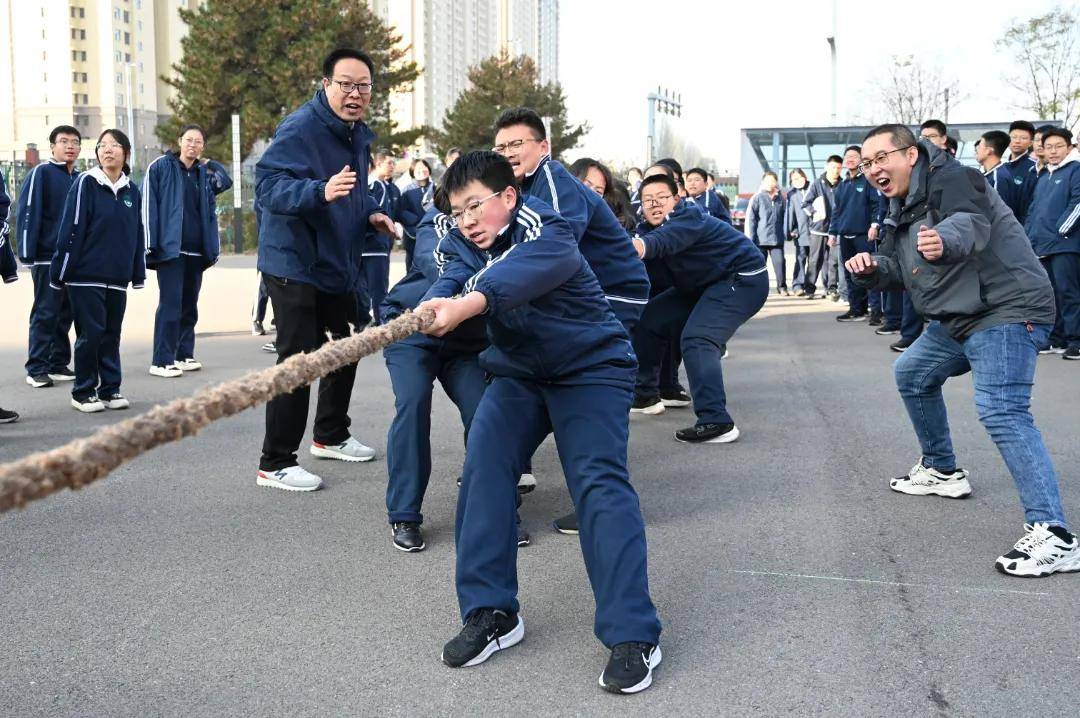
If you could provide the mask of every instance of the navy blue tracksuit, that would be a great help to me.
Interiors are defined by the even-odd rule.
[[[18,280],[18,265],[11,247],[10,228],[8,221],[8,213],[10,205],[10,200],[6,192],[6,180],[0,171],[0,277],[4,283],[11,283]]]
[[[491,346],[481,354],[480,364],[493,378],[479,404],[470,429],[456,521],[457,590],[462,620],[481,607],[517,612],[517,480],[546,434],[553,432],[580,527],[580,544],[596,602],[595,633],[606,647],[634,640],[656,645],[661,627],[648,590],[645,531],[637,496],[629,481],[626,459],[632,391],[636,364],[628,335],[614,314],[592,269],[580,252],[572,227],[546,203],[527,196],[521,200],[506,229],[487,252],[479,249],[453,230],[435,260],[445,263],[442,275],[429,292],[432,297],[479,291],[488,299],[487,326]]]
[[[126,306],[126,290],[129,283],[135,288],[141,288],[145,280],[145,257],[138,188],[123,174],[114,186],[99,167],[82,174],[70,190],[61,216],[55,253],[50,266],[50,280],[54,286],[67,288],[71,295],[77,337],[74,350],[76,376],[72,392],[74,398],[82,403],[96,394],[106,400],[120,391],[121,371],[119,346],[121,327]]]
[[[1024,184],[1024,178],[1015,178],[1007,163],[1000,162],[993,169],[983,172],[987,184],[994,188],[1005,203],[1022,223],[1021,216],[1021,202],[1023,198]]]
[[[34,287],[34,297],[29,320],[28,358],[25,365],[27,376],[36,376],[66,369],[71,359],[71,347],[69,337],[72,321],[70,300],[66,291],[53,289],[50,284],[48,268],[55,250],[59,222],[69,191],[79,173],[68,171],[66,163],[49,160],[36,166],[23,182],[19,199],[18,226],[19,259],[25,265],[29,265]]]
[[[434,337],[417,333],[386,348],[383,353],[391,379],[395,400],[395,416],[388,432],[387,447],[388,481],[386,499],[389,523],[423,522],[421,507],[430,477],[432,464],[430,437],[433,385],[437,379],[459,410],[466,438],[475,412],[486,386],[485,374],[479,364],[479,354],[488,344],[483,318],[476,317],[469,320],[445,337]],[[415,307],[439,276],[442,265],[435,260],[438,245],[452,227],[450,218],[431,208],[416,228],[416,258],[409,273],[391,289],[381,308],[382,321],[386,322]]]
[[[420,186],[414,183],[402,193],[399,206],[399,215],[397,219],[401,224],[403,233],[402,242],[406,256],[406,271],[410,270],[414,259],[418,228],[426,213],[432,207],[435,187],[434,182],[429,180],[426,186]]]
[[[1011,174],[1016,191],[1013,197],[1015,204],[1009,205],[1013,210],[1021,224],[1026,224],[1028,210],[1033,200],[1038,177],[1037,164],[1034,154],[1030,151],[1019,157],[1011,159],[1004,163]]]
[[[220,244],[216,214],[216,196],[233,186],[223,165],[213,160],[197,161],[189,168],[181,160],[178,152],[169,152],[149,163],[142,187],[142,213],[147,266],[156,270],[159,289],[159,303],[155,318],[152,366],[167,366],[194,357],[195,329],[198,317],[198,300],[204,270],[215,264],[220,254]]]
[[[696,197],[688,197],[688,199],[703,209],[710,215],[722,221],[732,224],[732,219],[730,213],[727,208],[714,191],[707,190]]]
[[[1039,174],[1032,201],[1028,210],[1025,230],[1051,281],[1057,305],[1057,319],[1049,340],[1054,347],[1080,348],[1080,154],[1074,148],[1061,164],[1052,169],[1046,168]]]
[[[840,182],[835,192],[835,207],[830,219],[829,234],[839,237],[841,262],[846,262],[858,253],[874,251],[867,236],[872,225],[878,225],[884,218],[886,205],[880,192],[869,183],[864,175],[849,176]],[[866,314],[868,307],[876,312],[881,312],[880,292],[869,293],[850,280],[848,272],[845,267],[842,271],[848,279],[849,310],[854,313]]]
[[[645,257],[662,259],[671,271],[674,286],[660,293],[648,305],[635,335],[635,347],[640,363],[636,391],[645,396],[656,396],[664,342],[681,333],[681,348],[699,425],[734,423],[727,410],[721,363],[722,349],[737,329],[763,306],[769,291],[768,275],[759,249],[742,232],[706,214],[682,200],[660,226],[654,227],[643,222],[638,229],[645,246]]]
[[[381,323],[381,305],[387,294],[389,285],[389,258],[393,242],[393,238],[378,231],[369,225],[365,228],[362,252],[361,269],[361,288],[359,292],[360,316],[366,315],[369,307],[371,317],[376,324]],[[373,179],[368,187],[372,204],[394,221],[398,221],[398,211],[401,195],[397,187],[391,182]]]

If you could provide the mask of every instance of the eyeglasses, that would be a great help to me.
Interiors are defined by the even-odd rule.
[[[642,201],[642,207],[649,208],[661,206],[674,196],[670,194],[662,195],[652,198],[647,199],[643,198]]]
[[[190,146],[204,146],[204,141],[199,138],[189,138],[184,140],[183,140],[182,144]]]
[[[62,146],[81,147],[81,140],[74,139],[60,138],[54,144]]]
[[[330,82],[338,84],[341,90],[346,96],[351,94],[355,91],[362,95],[366,95],[371,93],[374,86],[373,82],[359,83],[355,83],[350,81],[330,80]]]
[[[856,170],[860,173],[865,175],[874,167],[884,167],[890,154],[908,149],[913,146],[906,146],[892,150],[880,152],[871,159],[860,162],[856,166]]]
[[[121,145],[117,143],[100,143],[96,145],[96,149],[100,150],[107,149],[122,149]]]
[[[503,191],[498,191],[484,198],[470,202],[460,212],[452,212],[450,216],[456,224],[460,224],[465,217],[471,220],[479,220],[482,215],[482,205],[491,199],[501,194]]]
[[[499,144],[492,147],[492,151],[501,155],[505,155],[512,151],[518,151],[527,142],[542,142],[543,140],[535,138],[525,138],[508,142],[503,144]]]
[[[1069,145],[1065,143],[1051,144],[1047,144],[1044,142],[1043,146],[1042,146],[1044,150],[1055,151],[1060,151],[1068,149]]]

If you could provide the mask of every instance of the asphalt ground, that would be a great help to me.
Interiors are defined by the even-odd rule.
[[[534,459],[539,488],[526,498],[522,518],[534,541],[518,555],[526,640],[477,668],[452,670],[439,663],[440,646],[460,628],[453,588],[455,481],[464,455],[455,408],[437,391],[433,421],[434,473],[425,506],[427,551],[408,555],[392,549],[384,508],[386,431],[392,416],[392,394],[381,356],[361,361],[352,402],[353,434],[380,452],[373,463],[354,465],[301,458],[327,481],[323,491],[297,495],[254,485],[264,415],[260,408],[215,424],[196,437],[158,449],[79,492],[65,492],[0,517],[0,716],[658,715],[1075,715],[1080,698],[1080,574],[1025,580],[1001,576],[991,565],[1021,535],[1023,519],[1012,480],[974,413],[970,378],[952,379],[945,389],[960,464],[970,470],[975,496],[963,501],[894,495],[886,483],[918,460],[918,448],[891,379],[891,337],[876,337],[866,325],[838,325],[839,304],[777,297],[733,339],[724,367],[730,405],[743,436],[733,445],[688,446],[674,443],[671,432],[693,422],[688,409],[632,419],[630,465],[647,523],[652,593],[664,623],[662,663],[652,689],[631,698],[608,695],[596,683],[608,653],[592,635],[592,599],[576,539],[553,533],[548,522],[570,508],[555,449],[549,440]],[[69,407],[67,387],[33,390],[22,383],[23,343],[12,329],[22,295],[12,294],[0,346],[0,405],[20,411],[21,422],[0,427],[0,462],[60,444],[179,395],[273,363],[257,338],[244,333],[250,264],[237,260],[234,276],[221,270],[207,296],[226,298],[202,309],[212,336],[200,336],[196,353],[207,369],[171,381],[148,376],[150,297],[138,298],[122,349],[130,411],[81,416]],[[1053,356],[1040,358],[1033,409],[1060,473],[1067,514],[1080,516],[1077,433],[1080,367]]]

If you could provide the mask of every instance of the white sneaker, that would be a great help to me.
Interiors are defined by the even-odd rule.
[[[337,445],[326,445],[313,441],[310,450],[310,454],[315,457],[333,459],[349,462],[365,462],[374,459],[376,454],[375,450],[362,444],[351,436],[344,442]]]
[[[105,411],[105,405],[99,400],[97,396],[92,396],[81,402],[73,397],[71,400],[72,407],[81,412],[86,413],[95,413]]]
[[[997,559],[994,566],[1003,574],[1025,577],[1042,577],[1057,572],[1080,572],[1080,543],[1075,535],[1069,534],[1070,540],[1066,540],[1052,530],[1048,524],[1040,522],[1033,524],[1025,524],[1025,535],[1016,542],[1012,550]]]
[[[289,491],[314,491],[322,487],[322,479],[299,466],[293,466],[275,471],[258,470],[256,481],[258,486],[264,486],[277,488]]]
[[[166,378],[173,378],[183,376],[183,370],[175,364],[171,364],[166,366],[160,366],[152,365],[149,370],[150,375]]]
[[[193,358],[187,358],[176,362],[176,366],[183,371],[197,371],[202,368],[202,364]]]
[[[890,481],[890,488],[894,491],[905,494],[922,496],[931,495],[936,495],[949,498],[965,498],[971,495],[972,489],[967,479],[968,471],[961,469],[956,469],[952,474],[944,474],[934,469],[924,467],[921,460],[908,472],[907,476],[895,478]]]
[[[517,486],[518,493],[525,494],[534,490],[536,486],[536,481],[535,476],[531,473],[523,473],[520,477]]]
[[[105,408],[113,410],[120,410],[130,408],[130,402],[122,395],[118,393],[114,393],[111,397],[107,397],[101,400]]]

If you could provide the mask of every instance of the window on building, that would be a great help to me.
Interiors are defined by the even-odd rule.
[[[70,9],[70,17],[74,18],[75,16],[76,18],[76,9],[73,5]]]
[[[142,52],[143,50],[143,45],[142,41],[138,41],[137,46],[138,51]]]
[[[137,28],[140,32],[143,28],[143,24],[141,20],[140,20],[138,21],[137,22]]]
[[[115,30],[114,33],[114,40],[118,42],[121,38],[121,33],[119,30]]]
[[[80,51],[80,57],[81,61],[86,61],[87,59],[87,52],[85,51]]]
[[[114,54],[114,59],[117,63],[121,61],[121,55],[120,51],[115,51]]]
[[[72,61],[77,61],[78,57],[78,55],[77,51],[73,50],[71,51]]]
[[[84,29],[80,29],[79,32],[79,39],[84,40],[86,39],[86,30]]]
[[[121,16],[121,12],[119,8],[114,8],[114,18],[119,20]]]
[[[116,80],[117,84],[122,84],[123,80],[123,76],[121,73],[117,73],[116,76]]]
[[[141,74],[144,70],[144,64],[141,60],[138,64],[138,69]]]
[[[84,83],[88,82],[88,77],[87,73],[81,73],[81,81]]]
[[[85,18],[85,8],[80,7],[79,9],[78,7],[78,14],[79,18]]]
[[[146,94],[145,93],[144,84],[140,82],[138,91],[140,95]]]
[[[125,53],[124,57],[125,59],[123,60],[127,63],[131,63],[131,57],[132,57],[130,53]]]
[[[127,46],[131,44],[131,36],[129,32],[125,32],[123,33],[124,37],[124,42]]]
[[[124,99],[123,95],[118,93],[117,96],[117,103],[115,103],[119,106],[123,106],[124,104]],[[122,125],[122,116],[120,121]]]
[[[125,10],[124,12],[123,10],[123,22],[128,23],[130,22],[130,15],[129,11]]]

